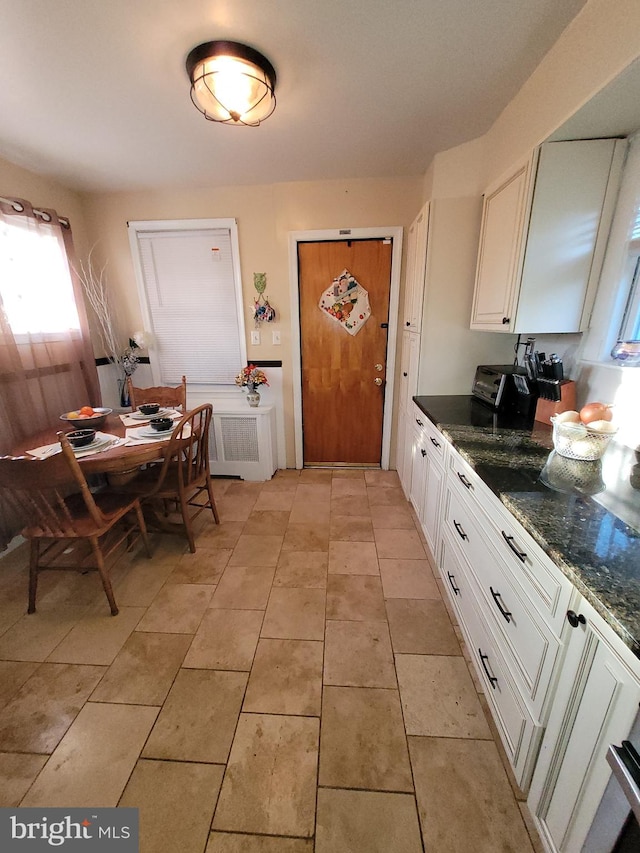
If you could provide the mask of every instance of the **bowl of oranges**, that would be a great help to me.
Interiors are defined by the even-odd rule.
[[[113,412],[112,408],[97,407],[93,407],[86,405],[77,410],[70,411],[60,416],[60,419],[64,421],[72,427],[76,429],[84,429],[89,428],[96,429],[102,426],[107,416]]]

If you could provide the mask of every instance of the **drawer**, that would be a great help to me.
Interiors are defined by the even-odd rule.
[[[541,725],[536,721],[522,701],[518,690],[509,677],[507,667],[490,635],[485,629],[476,609],[473,588],[454,545],[450,541],[448,531],[443,538],[441,549],[445,584],[457,614],[468,648],[506,752],[512,765],[517,782],[524,789],[528,786],[542,730]]]
[[[413,409],[414,417],[414,422],[423,429],[426,437],[426,441],[433,459],[439,460],[440,464],[444,465],[447,442],[439,431],[426,415],[423,414],[418,407],[414,405]]]
[[[502,563],[481,528],[482,520],[474,516],[468,504],[451,489],[446,496],[444,515],[444,527],[466,561],[472,581],[475,585],[479,611],[487,623],[488,630],[494,637],[510,666],[513,676],[534,713],[540,717],[542,711],[560,647],[557,636],[511,579],[509,571]]]
[[[452,491],[463,499],[472,510],[473,515],[492,543],[509,577],[532,603],[558,637],[562,633],[566,612],[569,606],[573,588],[571,583],[502,503],[480,479],[474,470],[453,450],[449,455],[449,481]]]

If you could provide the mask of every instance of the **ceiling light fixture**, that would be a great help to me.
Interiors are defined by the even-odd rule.
[[[256,126],[273,113],[276,105],[275,93],[276,73],[271,63],[258,51],[246,45],[231,41],[212,41],[200,45],[191,50],[186,60],[186,67],[191,83],[191,98],[195,106],[208,120],[234,125]]]

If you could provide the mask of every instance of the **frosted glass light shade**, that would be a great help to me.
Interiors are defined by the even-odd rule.
[[[187,72],[191,81],[191,98],[197,109],[209,120],[235,125],[256,126],[273,113],[276,104],[275,95],[276,73],[270,62],[259,52],[245,45],[227,41],[215,41],[199,45],[190,52],[186,61]]]

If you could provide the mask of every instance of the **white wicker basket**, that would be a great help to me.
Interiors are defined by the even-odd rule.
[[[598,460],[602,457],[609,443],[617,431],[606,433],[598,432],[581,423],[567,422],[559,423],[554,415],[551,419],[553,426],[553,444],[557,453],[569,459],[588,461]]]

